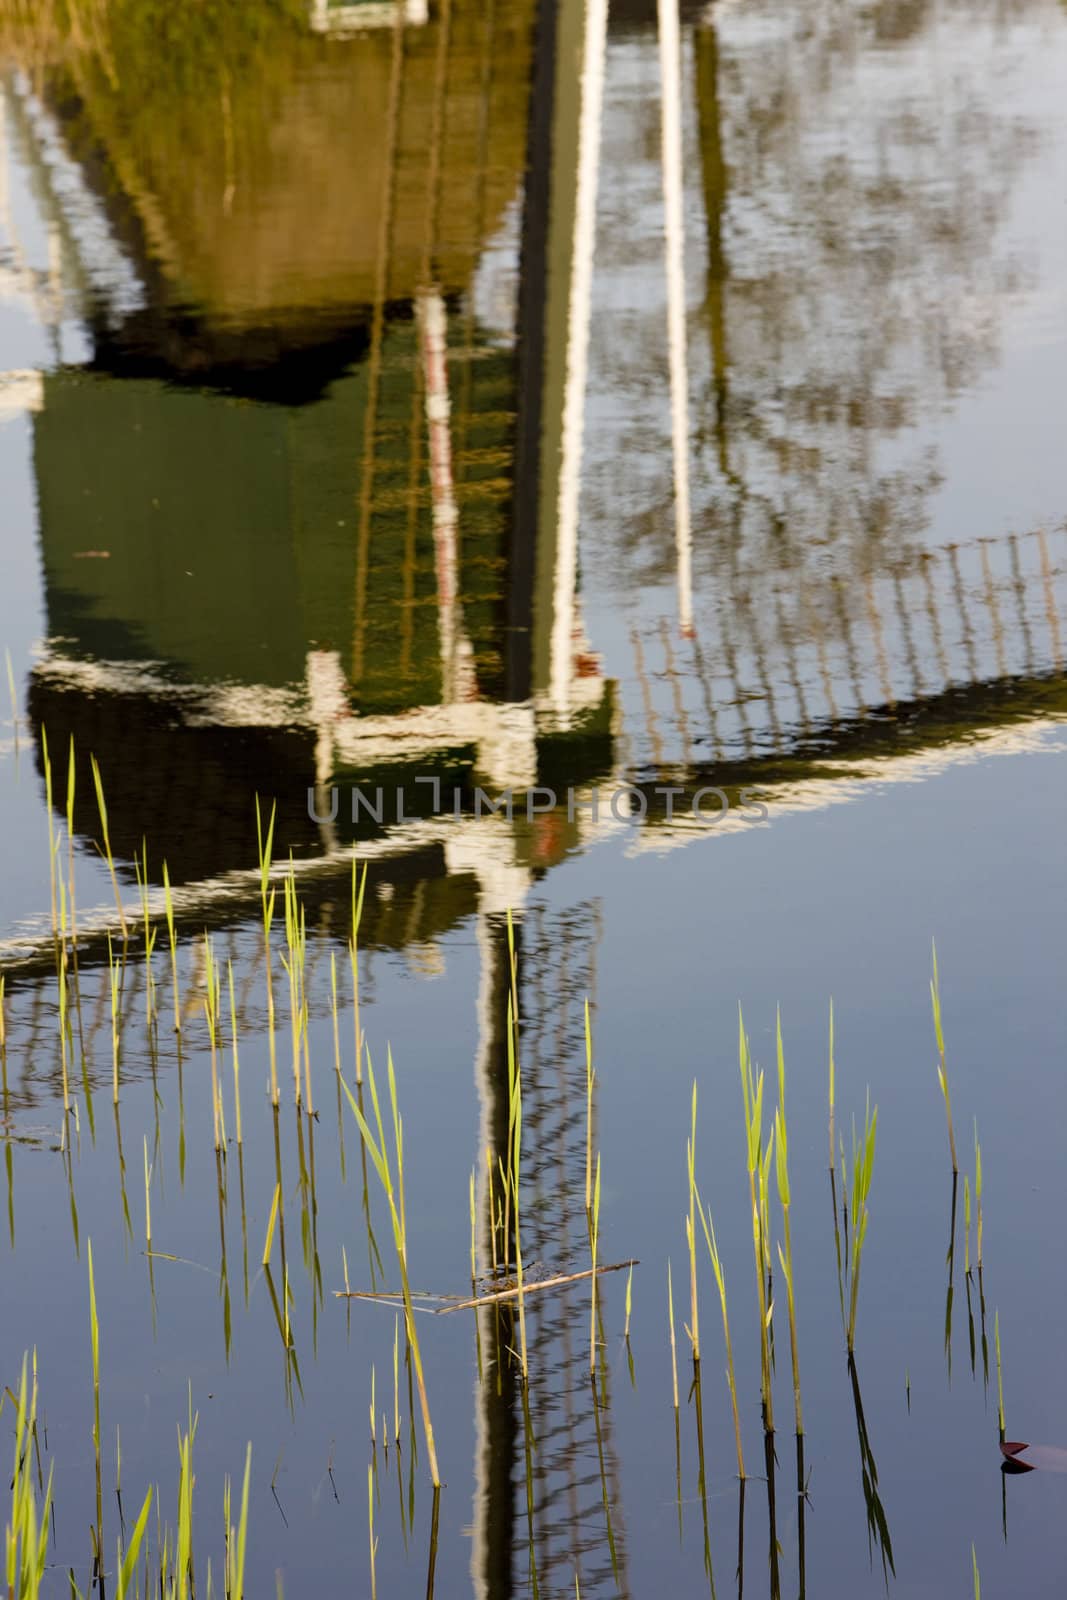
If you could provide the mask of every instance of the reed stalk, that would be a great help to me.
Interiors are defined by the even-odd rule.
[[[65,1113],[69,1114],[71,1107],[69,1084],[68,1051],[68,1019],[66,951],[64,944],[61,948],[58,970],[58,1001],[61,1047],[61,1060],[63,1103]],[[61,885],[60,893],[63,904],[63,923],[65,928],[65,899]]]
[[[331,949],[330,960],[331,994],[331,1008],[334,1054],[336,1076],[340,1078],[342,1071],[339,1034],[338,1001],[336,966],[336,953]]]
[[[95,1540],[100,1562],[99,1574],[102,1582],[103,1560],[102,1551],[103,1541],[102,1492],[100,1402],[100,1364],[99,1331],[91,1238],[87,1243],[90,1327],[93,1380],[93,1438],[95,1469],[96,1507],[96,1525]]]
[[[978,1140],[976,1119],[974,1133],[975,1157],[975,1192],[976,1214],[976,1264],[980,1274],[983,1264],[983,1187],[981,1147]]]
[[[157,930],[151,928],[147,860],[147,844],[143,837],[142,842],[142,855],[139,860],[135,855],[135,871],[140,901],[141,901],[144,932],[146,1015],[146,1025],[151,1026],[154,1007],[154,979],[151,965]]]
[[[592,1273],[591,1278],[590,1343],[590,1373],[595,1376],[597,1343],[597,1261],[599,1234],[599,1217],[601,1186],[601,1169],[600,1156],[598,1151],[596,1166],[591,1213],[590,1233]]]
[[[470,1267],[472,1287],[477,1284],[477,1259],[476,1236],[477,1229],[476,1204],[476,1188],[475,1171],[472,1166],[469,1181],[470,1254]]]
[[[670,1260],[668,1259],[667,1275],[668,1281],[668,1311],[672,1374],[673,1402],[674,1410],[677,1415],[679,1408],[679,1398],[674,1310]]]
[[[774,1138],[777,1185],[783,1220],[784,1250],[779,1246],[778,1255],[787,1291],[796,1430],[797,1437],[803,1436],[803,1430],[794,1288],[794,1270],[791,1237],[791,1194],[788,1167],[788,1151],[785,1103],[785,1068],[780,1011],[776,1025],[776,1036],[779,1100],[775,1115]]]
[[[833,1002],[831,997],[829,1012],[829,1170],[833,1174],[835,1163],[835,1067],[834,1044],[834,1015]]]
[[[527,1336],[525,1310],[524,1277],[521,1244],[520,1205],[521,1143],[522,1127],[522,1099],[521,1076],[515,1042],[514,995],[508,1000],[508,1046],[510,1087],[511,1147],[510,1172],[514,1210],[515,1267],[520,1329],[520,1356],[523,1382],[528,1381]],[[596,1192],[597,1204],[599,1197],[599,1181]]]
[[[585,1208],[588,1216],[591,1209],[592,1199],[592,1188],[593,1112],[594,1092],[596,1081],[596,1073],[593,1065],[591,1028],[589,1002],[586,998],[584,1010],[586,1064],[586,1160],[585,1183]]]
[[[278,1217],[281,1198],[281,1183],[276,1183],[269,1215],[262,1258],[262,1265],[269,1268],[274,1233]],[[347,1284],[347,1262],[345,1262],[345,1276]]]
[[[868,1096],[863,1137],[858,1140],[854,1123],[852,1137],[852,1178],[850,1211],[848,1221],[849,1244],[848,1253],[848,1269],[850,1277],[847,1346],[849,1354],[853,1353],[858,1294],[862,1256],[869,1218],[867,1203],[873,1174],[877,1125],[877,1106],[872,1113]]]
[[[53,777],[46,729],[42,724],[41,735],[42,761],[45,781],[46,801],[46,817],[48,829],[50,870],[50,891],[53,938],[58,940],[58,907],[56,881],[56,844],[53,814]]]
[[[1003,1391],[1001,1345],[999,1331],[999,1309],[996,1309],[994,1320],[994,1340],[996,1360],[998,1393],[998,1424],[1000,1437],[1003,1441],[1005,1434],[1005,1420]]]
[[[768,1251],[764,1231],[764,1219],[767,1212],[766,1197],[773,1133],[766,1152],[762,1154],[762,1133],[764,1074],[755,1071],[741,1011],[739,1006],[739,1060],[746,1128],[746,1161],[748,1173],[760,1328],[761,1394],[765,1432],[774,1432],[769,1328],[772,1310],[768,1305],[767,1284]]]
[[[230,1522],[230,1478],[226,1477],[224,1487],[225,1524],[227,1531],[225,1565],[225,1600],[243,1600],[247,1542],[247,1532],[252,1448],[250,1441],[246,1450],[246,1459],[239,1518],[236,1530]]]
[[[174,1017],[174,1027],[176,1032],[181,1032],[181,1014],[177,954],[177,940],[171,887],[167,863],[164,859],[162,867],[164,894],[165,916],[167,926],[173,993]]]
[[[728,1313],[724,1270],[717,1246],[717,1241],[709,1207],[706,1216],[698,1193],[698,1205],[709,1255],[720,1298],[727,1362],[727,1374],[731,1400],[739,1478],[743,1484],[746,1478],[737,1397],[735,1373]]]
[[[395,1315],[394,1322],[393,1364],[394,1390],[394,1436],[395,1442],[399,1447],[400,1437],[399,1367],[399,1318]]]
[[[696,1214],[695,1149],[697,1106],[697,1084],[694,1078],[691,1102],[691,1129],[687,1144],[687,1168],[689,1195],[689,1208],[686,1224],[686,1233],[690,1267],[690,1322],[686,1327],[691,1342],[693,1362],[699,1362],[700,1356],[698,1292],[697,1283],[695,1222]]]
[[[268,1028],[271,1102],[276,1109],[279,1104],[279,1089],[277,1075],[275,1016],[271,953],[271,928],[274,912],[276,891],[269,889],[273,836],[276,808],[273,803],[266,839],[263,835],[260,805],[258,794],[256,798],[257,840],[259,859],[261,900],[268,1013]]]
[[[151,1169],[148,1158],[147,1137],[146,1134],[143,1138],[144,1160],[144,1187],[145,1209],[145,1233],[147,1250],[151,1251],[152,1233],[150,1195]]]
[[[223,1145],[217,1056],[220,982],[213,955],[210,938],[205,931],[204,940],[205,972],[205,993],[204,1008],[209,1033],[213,1114],[214,1148],[219,1152]]]
[[[301,1048],[303,1017],[301,986],[303,967],[301,956],[301,921],[293,864],[290,859],[290,868],[283,884],[286,937],[288,957],[281,958],[289,983],[289,1000],[295,1104],[299,1110],[302,1098],[301,1077]]]
[[[368,1510],[370,1566],[371,1600],[376,1600],[376,1557],[378,1542],[374,1532],[374,1474],[372,1465],[368,1463]]]
[[[349,951],[353,996],[354,1041],[355,1051],[355,1070],[357,1087],[362,1083],[363,1037],[361,1025],[358,934],[362,914],[368,867],[364,865],[362,876],[358,875],[357,862],[353,859],[352,868],[351,907],[352,929]]]
[[[119,923],[124,943],[128,937],[128,929],[119,888],[111,847],[106,803],[100,770],[95,755],[89,755],[104,845],[104,857],[107,863],[115,899]]]
[[[76,951],[77,939],[74,860],[74,809],[76,790],[76,771],[74,742],[72,733],[69,745],[66,809],[71,940],[72,949]]]
[[[19,721],[18,702],[12,658],[9,649],[5,649],[5,665],[11,709],[14,747],[17,754],[19,746]]]
[[[235,1130],[236,1142],[239,1148],[243,1145],[239,1068],[237,1013],[236,1009],[232,961],[227,961],[231,1027],[232,1053],[235,1106]]]
[[[941,1002],[936,947],[935,942],[932,946],[932,974],[930,989],[935,1033],[938,1051],[938,1079],[945,1105],[952,1169],[954,1174],[958,1173],[958,1168],[949,1088],[946,1067],[946,1056],[942,1020]]]

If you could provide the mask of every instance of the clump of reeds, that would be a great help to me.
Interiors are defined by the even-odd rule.
[[[39,1438],[37,1364],[34,1352],[31,1376],[29,1359],[24,1355],[18,1393],[0,1389],[0,1411],[9,1398],[15,1408],[15,1454],[0,1586],[11,1600],[38,1600],[44,1594],[50,1524],[54,1524],[54,1462],[44,1479]],[[117,1539],[113,1591],[118,1600],[137,1600],[151,1592],[163,1600],[188,1600],[198,1591],[193,1558],[193,1446],[197,1425],[190,1401],[188,1429],[178,1431],[179,1471],[177,1526],[173,1529],[162,1522],[157,1508],[155,1550],[149,1551],[148,1529],[154,1491],[149,1487],[128,1537],[125,1522]],[[224,1479],[223,1498],[225,1545],[223,1592],[227,1600],[244,1600],[251,1462],[251,1445],[247,1448],[240,1511],[235,1525],[232,1518],[232,1490],[229,1478]],[[99,1371],[99,1333],[90,1253],[90,1317],[94,1386],[93,1430],[97,1477],[97,1521],[89,1530],[93,1564],[91,1590],[105,1591],[105,1561],[100,1533],[101,1499]],[[70,1571],[69,1581],[72,1600],[85,1600]],[[209,1561],[204,1592],[209,1596],[214,1592]]]
[[[858,1138],[854,1121],[852,1133],[852,1177],[848,1231],[849,1312],[847,1330],[847,1345],[849,1353],[853,1352],[861,1264],[869,1217],[867,1202],[872,1181],[877,1127],[877,1106],[872,1112],[868,1095],[863,1136]]]
[[[393,1128],[394,1157],[397,1169],[395,1182],[381,1114],[379,1098],[370,1055],[367,1055],[367,1077],[377,1132],[372,1131],[347,1083],[342,1085],[387,1199],[401,1278],[407,1340],[411,1354],[419,1396],[424,1435],[433,1485],[438,1489],[440,1482],[433,1431],[408,1272],[402,1124],[398,1107],[394,1066],[390,1050],[388,1054],[388,1076]]]
[[[15,1404],[15,1438],[14,1471],[11,1483],[11,1512],[6,1524],[5,1573],[8,1596],[36,1600],[42,1586],[46,1566],[54,1466],[50,1465],[47,1483],[39,1503],[32,1466],[33,1451],[37,1441],[37,1388],[36,1355],[34,1351],[32,1387],[29,1383],[27,1357],[23,1357],[18,1395]],[[10,1392],[4,1391],[0,1396],[0,1405]]]
[[[930,989],[935,1033],[938,1051],[938,1079],[945,1105],[952,1169],[955,1175],[958,1169],[950,1096],[946,1068],[946,1057],[943,1031],[936,944],[932,944],[932,964],[933,968]]]

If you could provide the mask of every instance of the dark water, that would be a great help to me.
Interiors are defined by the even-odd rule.
[[[101,1315],[106,1542],[113,1549],[115,1429],[120,1429],[125,1513],[154,1481],[174,1519],[174,1427],[197,1407],[198,1570],[221,1553],[221,1483],[253,1446],[249,1594],[370,1594],[366,1480],[371,1372],[392,1432],[393,1313],[332,1292],[372,1286],[357,1127],[335,1084],[330,958],[338,965],[342,1070],[355,1078],[348,954],[352,854],[369,870],[361,928],[361,1024],[380,1072],[392,1046],[404,1119],[412,1283],[461,1295],[470,1285],[469,1176],[506,1137],[507,910],[514,914],[522,1027],[524,1256],[567,1271],[587,1266],[584,1000],[594,1028],[603,1261],[636,1256],[629,1355],[623,1341],[625,1273],[605,1278],[599,1405],[589,1391],[589,1285],[529,1297],[529,1416],[508,1351],[512,1318],[462,1312],[419,1324],[444,1489],[433,1583],[438,1595],[718,1593],[970,1594],[972,1541],[988,1594],[1061,1592],[1055,1475],[1000,1476],[993,1320],[999,1314],[1008,1438],[1067,1443],[1062,1280],[1067,564],[1063,411],[1067,15],[1059,4],[685,5],[665,76],[681,148],[671,147],[655,7],[554,0],[301,9],[243,7],[171,15],[110,0],[63,23],[3,5],[0,226],[0,630],[15,682],[0,734],[0,954],[6,1023],[0,1382],[36,1347],[57,1487],[51,1592],[86,1579],[95,1502],[86,1256],[91,1237]],[[775,1275],[777,1465],[770,1503],[760,1422],[757,1317],[736,1041],[738,999],[760,1064],[774,1077],[776,1005],[785,1039],[807,1498],[797,1495],[785,1291]],[[288,994],[275,960],[281,1117],[271,1115],[255,798],[276,804],[275,860],[290,857],[308,927],[309,1058],[318,1118],[293,1113]],[[876,1102],[880,1125],[852,1373],[841,1329],[827,1163],[827,1020],[834,997],[839,1132]],[[748,1472],[742,1527],[717,1293],[701,1246],[703,1480],[688,1359],[685,1142],[698,1079],[697,1175],[723,1250]],[[376,1443],[379,1594],[421,1593],[429,1564],[430,1482],[404,1384],[401,1451]],[[55,761],[52,821],[65,870],[67,747],[77,749],[73,825],[80,997],[64,1116],[42,732]],[[132,935],[123,989],[120,1117],[114,1118],[107,940],[119,933],[90,768],[99,759],[121,896],[138,908],[136,859],[146,852],[159,1019],[146,1028],[143,938]],[[235,977],[245,1142],[236,1150],[227,1019],[221,1060],[230,1146],[215,1160],[204,1000],[204,929]],[[293,1350],[286,1353],[260,1260],[280,1159]],[[961,1176],[955,1213],[927,985],[936,935]],[[964,1273],[962,1173],[974,1184],[974,1120],[984,1161],[984,1273]],[[175,1035],[161,882],[164,858],[174,887],[185,1026]],[[665,1295],[672,1264],[682,1400],[676,1449]],[[387,1214],[369,1174],[386,1287],[397,1281]],[[488,1185],[479,1177],[478,1273],[489,1269]],[[144,1152],[151,1163],[152,1258],[144,1254]]]

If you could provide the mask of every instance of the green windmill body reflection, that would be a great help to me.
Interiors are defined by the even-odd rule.
[[[575,623],[573,556],[562,587],[549,527],[523,525],[518,506],[553,503],[537,486],[551,450],[535,452],[515,479],[515,437],[538,435],[567,350],[566,303],[557,296],[547,373],[534,374],[535,417],[517,383],[514,314],[491,263],[518,230],[532,32],[530,7],[501,16],[458,4],[424,25],[382,28],[328,41],[280,24],[254,62],[262,75],[227,88],[233,135],[194,125],[189,100],[216,59],[186,44],[191,85],[170,84],[163,108],[144,106],[90,58],[45,77],[70,147],[103,146],[111,166],[88,174],[124,254],[139,267],[140,304],[125,310],[81,270],[94,359],[46,375],[34,444],[50,646],[32,685],[31,710],[54,738],[92,744],[107,775],[117,857],[130,861],[143,837],[175,840],[169,864],[175,883],[201,883],[247,860],[254,794],[277,794],[285,847],[311,857],[338,844],[307,817],[308,784],[350,777],[421,809],[414,777],[432,773],[469,800],[473,781],[534,783],[553,737],[588,746],[576,769],[600,770],[611,739],[612,695]],[[271,113],[287,84],[298,96],[307,140],[320,124],[374,128],[359,163],[315,141],[316,177],[279,156]],[[300,219],[316,181],[347,231]],[[141,45],[136,19],[116,9],[114,48],[130,58]],[[529,702],[537,680],[554,693],[547,720]],[[559,633],[551,609],[565,599],[561,714]],[[19,104],[30,150],[38,109]],[[544,320],[548,287],[522,313]],[[363,839],[383,835],[363,816]],[[92,835],[91,805],[78,821]]]

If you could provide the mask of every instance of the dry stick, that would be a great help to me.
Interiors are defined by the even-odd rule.
[[[634,1258],[607,1265],[600,1265],[569,1274],[561,1274],[524,1284],[523,1293],[527,1296],[550,1289],[561,1287],[596,1276],[627,1269],[640,1264],[638,1259]],[[437,1309],[432,1314],[439,1315],[467,1309],[472,1309],[518,1297],[518,1286],[513,1286],[483,1295],[455,1302]],[[352,1298],[374,1298],[376,1297],[352,1294]]]

